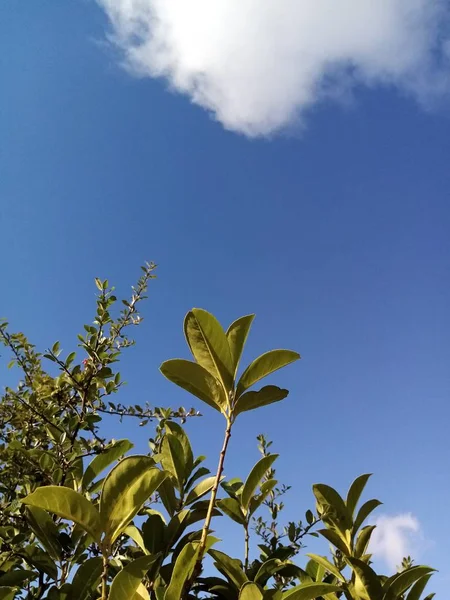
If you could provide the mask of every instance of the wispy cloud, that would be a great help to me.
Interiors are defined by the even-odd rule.
[[[96,0],[105,10],[111,22],[111,38],[121,49],[128,68],[143,76],[164,77],[173,89],[186,94],[197,104],[205,108],[228,129],[252,136],[267,135],[287,127],[303,123],[306,110],[325,98],[338,98],[359,84],[393,86],[427,104],[450,88],[449,4],[446,0],[306,0],[142,0]]]
[[[401,564],[403,558],[410,555],[414,558],[415,553],[420,537],[420,524],[416,517],[408,513],[394,516],[380,515],[375,523],[376,528],[372,536],[370,547],[370,551],[376,559],[382,560],[391,571],[395,571],[397,566]]]

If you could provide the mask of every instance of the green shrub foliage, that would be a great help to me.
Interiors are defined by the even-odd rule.
[[[58,342],[44,353],[39,353],[23,334],[11,333],[6,322],[0,323],[0,339],[11,356],[9,367],[19,367],[22,376],[16,389],[5,387],[0,408],[0,600],[26,599],[73,600],[183,600],[199,598],[222,600],[431,600],[424,590],[434,570],[405,559],[398,573],[388,577],[377,573],[372,566],[369,541],[375,527],[365,522],[380,503],[377,499],[361,500],[369,475],[358,476],[345,496],[325,484],[314,484],[315,511],[308,510],[302,519],[282,525],[283,496],[290,488],[277,482],[275,466],[279,456],[271,452],[271,442],[261,435],[257,436],[261,456],[244,480],[224,478],[223,472],[232,429],[240,414],[279,402],[288,396],[288,390],[270,384],[270,374],[299,360],[299,353],[283,349],[270,350],[241,368],[241,358],[255,315],[240,317],[225,330],[213,315],[195,307],[186,316],[183,329],[192,359],[172,359],[161,364],[161,374],[203,403],[205,411],[214,410],[222,414],[224,426],[223,443],[214,475],[204,465],[205,456],[196,456],[183,425],[186,419],[201,417],[199,411],[113,403],[123,384],[117,368],[122,353],[133,343],[128,332],[142,321],[138,311],[156,267],[147,263],[130,297],[117,312],[117,299],[107,281],[95,280],[98,291],[95,318],[78,337],[78,350],[64,355]],[[106,439],[102,420],[107,414],[119,419],[138,419],[140,426],[153,427],[148,455],[134,455],[132,441]],[[213,533],[215,518],[234,520],[242,529],[242,545],[230,556],[221,550],[221,542]],[[304,548],[308,535],[323,538],[325,555],[310,554]]]

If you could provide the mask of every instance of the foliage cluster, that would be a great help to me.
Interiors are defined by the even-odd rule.
[[[187,419],[200,416],[198,411],[122,404],[110,400],[123,386],[117,365],[123,351],[133,344],[127,332],[141,322],[139,306],[154,275],[154,264],[146,264],[129,300],[124,300],[122,310],[115,316],[117,299],[107,281],[96,280],[98,291],[95,318],[78,338],[80,351],[63,356],[58,342],[41,355],[23,334],[10,333],[7,322],[0,323],[0,338],[12,356],[10,366],[19,366],[23,375],[16,389],[5,388],[0,407],[0,600],[26,599],[31,600],[175,600],[201,598],[228,600],[420,600],[433,569],[406,561],[398,572],[389,577],[375,573],[368,547],[374,527],[364,523],[380,503],[374,499],[358,504],[370,475],[358,476],[344,497],[328,485],[314,484],[315,511],[308,510],[300,521],[279,525],[284,495],[289,488],[276,480],[275,462],[278,458],[264,436],[258,436],[261,457],[244,480],[223,478],[223,468],[233,426],[239,415],[285,399],[289,391],[270,384],[256,390],[254,386],[274,372],[301,358],[291,350],[271,350],[240,371],[240,361],[253,320],[253,314],[236,319],[226,331],[209,312],[193,308],[184,319],[184,332],[193,360],[175,359],[162,363],[161,374],[224,416],[224,438],[216,473],[211,476],[202,456],[196,457],[182,423]],[[101,424],[105,413],[121,418],[137,418],[142,426],[155,424],[147,455],[131,455],[132,441],[107,439]],[[220,540],[214,536],[213,523],[217,517],[234,520],[242,529],[242,556],[233,558],[220,550]],[[301,567],[297,564],[306,536],[321,537],[329,548],[328,556],[309,554]],[[211,556],[213,567],[205,566],[205,556]]]

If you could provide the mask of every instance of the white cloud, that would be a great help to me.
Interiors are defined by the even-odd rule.
[[[420,537],[420,524],[416,517],[408,513],[394,516],[380,515],[375,523],[376,528],[373,532],[369,549],[376,559],[382,560],[390,570],[395,571],[397,566],[400,566],[403,558],[410,555],[414,558],[417,543]]]
[[[337,98],[357,84],[394,86],[426,103],[450,89],[450,45],[448,32],[449,8],[447,0],[96,0],[105,10],[112,24],[112,39],[123,51],[128,68],[143,76],[164,77],[173,89],[186,94],[197,104],[207,109],[227,128],[250,136],[267,135],[303,121],[306,109],[327,97]]]

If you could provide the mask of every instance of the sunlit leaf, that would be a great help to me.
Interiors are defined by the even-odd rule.
[[[249,391],[241,395],[238,399],[233,410],[234,417],[241,413],[252,410],[278,402],[284,399],[288,396],[289,392],[288,390],[277,387],[277,386],[270,385],[264,387],[258,391]]]
[[[242,317],[233,322],[229,327],[226,333],[226,335],[230,349],[233,367],[234,367],[233,378],[235,378],[246,341],[255,315],[251,314]]]
[[[226,515],[236,522],[242,525],[245,523],[245,517],[240,506],[240,503],[234,498],[225,498],[217,501],[217,505],[219,509],[223,511]]]
[[[70,595],[70,600],[90,600],[93,592],[99,585],[103,566],[101,557],[94,557],[87,560],[81,565],[78,568],[72,580],[72,589]]]
[[[82,489],[85,490],[94,479],[107,467],[129,451],[134,445],[128,440],[124,439],[118,441],[113,445],[105,450],[94,458],[87,467],[82,479]]]
[[[249,365],[240,378],[237,388],[237,395],[238,397],[245,391],[262,379],[272,373],[300,359],[300,355],[296,352],[282,349],[278,349],[267,352],[256,359]]]
[[[263,600],[263,595],[261,590],[257,584],[253,582],[247,582],[241,587],[239,595],[239,600]]]
[[[231,582],[235,585],[238,590],[248,581],[248,579],[243,569],[241,561],[232,558],[220,551],[216,550],[210,550],[209,553],[214,559],[216,566],[227,578]]]
[[[260,484],[262,479],[278,456],[278,454],[271,454],[260,459],[253,468],[248,476],[243,488],[241,500],[242,506],[244,510],[248,509],[250,501],[254,493]]]
[[[170,583],[164,595],[164,600],[180,600],[183,589],[186,582],[192,575],[198,552],[198,543],[187,543],[176,560]]]
[[[50,556],[56,561],[60,560],[62,548],[58,538],[59,532],[53,520],[47,511],[38,507],[29,505],[26,510],[26,516],[32,530]]]
[[[144,577],[152,565],[159,557],[157,556],[143,556],[131,562],[116,575],[111,585],[108,600],[129,600],[133,598],[137,591]]]
[[[330,562],[327,558],[314,554],[310,553],[306,555],[323,567],[323,568],[334,576],[341,581],[345,581],[344,576],[340,572],[335,565]]]
[[[203,480],[194,487],[188,495],[185,501],[186,504],[190,504],[198,500],[206,494],[213,488],[216,478],[214,475]]]
[[[330,593],[335,592],[341,589],[337,586],[325,583],[315,582],[308,583],[303,583],[283,593],[282,598],[284,600],[288,599],[291,600],[312,600]]]
[[[347,509],[352,517],[354,513],[359,500],[368,480],[371,476],[371,474],[364,474],[355,479],[355,480],[351,485],[348,491],[346,505],[347,503]]]
[[[359,593],[365,592],[365,597],[370,600],[381,600],[383,596],[383,592],[379,577],[368,564],[359,559],[352,557],[347,557],[348,562],[355,572],[357,579],[356,577],[355,587],[358,588],[358,582],[362,585],[363,590]]]
[[[361,526],[368,516],[378,507],[382,504],[379,500],[373,499],[363,504],[359,510],[355,519],[354,524],[353,531],[356,532]]]

